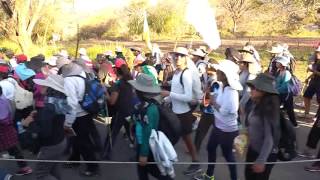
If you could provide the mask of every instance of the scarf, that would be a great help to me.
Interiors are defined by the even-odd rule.
[[[53,97],[47,97],[46,99],[46,103],[48,103],[54,105],[55,109],[55,112],[58,114],[62,114],[66,115],[67,114],[72,110],[71,107],[72,106],[69,106],[66,99],[64,99]]]

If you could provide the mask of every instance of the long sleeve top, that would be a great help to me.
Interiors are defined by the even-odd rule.
[[[177,72],[174,75],[172,81],[170,96],[172,104],[172,108],[173,112],[177,114],[181,114],[189,112],[191,110],[188,103],[193,100],[192,99],[192,78],[191,71],[188,69],[184,71],[182,79],[183,85],[180,82],[180,77],[183,71]]]
[[[279,73],[276,77],[276,87],[280,94],[287,94],[288,92],[288,86],[290,81],[292,77],[291,73],[287,70],[283,71],[279,72]]]
[[[221,85],[218,90],[218,94],[216,99],[216,103],[220,106],[219,110],[218,110],[214,108],[215,122],[215,126],[221,130],[225,132],[233,132],[238,130],[238,121],[237,123],[239,104],[239,95],[237,90],[235,90],[228,86],[223,88]]]
[[[87,115],[88,113],[80,107],[79,101],[83,99],[85,91],[85,82],[83,78],[74,76],[68,76],[70,77],[65,77],[64,82],[64,88],[66,93],[67,99],[67,101],[72,110],[66,115],[65,125],[69,127],[71,127],[77,117],[81,117]],[[87,77],[83,71],[80,75],[83,77]]]

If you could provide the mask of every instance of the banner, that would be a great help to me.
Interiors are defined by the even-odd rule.
[[[144,19],[143,34],[143,40],[144,40],[146,44],[150,51],[151,49],[152,51],[152,46],[150,38],[150,32],[147,20],[147,13],[145,10],[144,15]]]
[[[189,0],[189,2],[187,6],[187,10],[186,19],[191,25],[193,25],[197,32],[199,32],[202,37],[204,42],[212,49],[214,50],[220,47],[221,45],[221,40],[216,22],[214,10],[210,7],[208,0]]]

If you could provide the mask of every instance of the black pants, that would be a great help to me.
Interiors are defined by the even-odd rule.
[[[214,162],[216,162],[216,152],[218,145],[220,145],[222,150],[223,155],[227,162],[235,162],[235,158],[233,152],[232,153],[233,146],[233,142],[235,137],[238,136],[239,132],[238,131],[232,132],[224,132],[219,129],[215,127],[214,127],[210,136],[207,148],[208,152],[208,161],[209,163]],[[236,165],[229,165],[230,174],[231,176],[231,180],[237,180],[237,172]],[[208,175],[213,177],[215,165],[208,165],[207,174]]]
[[[294,126],[297,126],[298,125],[296,119],[294,111],[294,108],[293,97],[292,93],[288,94],[281,94],[279,95],[280,99],[280,104],[283,104],[284,108],[286,111],[288,115],[289,120],[291,121]]]
[[[139,180],[149,180],[148,174],[149,175],[150,174],[151,175],[157,179],[160,180],[171,180],[173,179],[169,176],[162,176],[156,164],[149,164],[145,166],[140,166],[139,163],[137,167]],[[148,158],[148,162],[154,162],[154,158],[151,151],[150,150]],[[137,161],[139,161],[139,155],[137,155]],[[136,151],[139,152],[139,150]]]
[[[123,115],[120,115],[120,113],[116,113],[115,117],[114,115],[111,122],[111,135],[109,134],[107,135],[104,146],[103,158],[108,159],[108,161],[111,157],[112,148],[115,144],[116,143],[116,139],[122,127],[125,126],[126,133],[128,136],[131,142],[132,142],[130,135],[131,134],[130,130],[130,126],[129,123]]]
[[[85,115],[87,116],[78,117],[75,121],[73,125],[73,128],[76,134],[77,134],[74,138],[72,150],[72,154],[69,159],[69,160],[74,161],[79,161],[80,159],[80,154],[84,160],[87,161],[95,161],[97,160],[95,152],[94,143],[92,136],[92,134],[96,131],[96,127],[94,123],[91,115]],[[92,171],[96,171],[98,167],[98,164],[87,164],[87,170]]]
[[[8,150],[8,152],[10,156],[14,156],[16,160],[17,159],[24,159],[24,157],[20,149],[16,146],[13,147]],[[22,168],[27,166],[27,163],[23,161],[17,161],[17,164],[19,168]]]
[[[252,167],[252,165],[246,165],[245,170],[245,179],[248,180],[268,180],[271,173],[271,171],[274,166],[273,164],[268,164],[267,166],[266,164],[265,171],[262,173],[257,173],[253,172]],[[255,162],[259,155],[258,153],[253,150],[249,146],[246,159],[246,162]],[[277,154],[271,153],[273,154],[270,154],[267,160],[267,162],[275,162],[277,159]]]
[[[198,127],[196,131],[195,140],[194,142],[197,152],[199,152],[201,147],[202,142],[206,135],[212,125],[214,121],[214,115],[212,114],[202,113],[200,121]]]
[[[316,149],[317,147],[317,145],[320,140],[320,118],[318,115],[317,119],[314,124],[311,130],[310,131],[309,136],[308,134],[307,146],[313,149]]]

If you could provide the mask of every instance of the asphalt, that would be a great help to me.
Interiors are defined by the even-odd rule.
[[[83,180],[87,179],[98,180],[137,180],[136,165],[120,164],[102,164],[100,167],[100,175],[95,177],[83,177],[79,175],[79,171],[84,168],[84,165],[78,168],[72,169],[66,169],[61,166],[62,180]],[[320,180],[320,173],[312,173],[304,171],[304,167],[309,165],[312,163],[298,163],[294,164],[276,165],[273,169],[270,180]],[[126,161],[132,161],[135,156],[135,151],[129,147],[128,141],[125,140],[120,133],[113,151],[112,160],[125,162]],[[307,136],[310,130],[310,125],[302,125],[297,130],[298,146],[299,150],[303,149]],[[217,165],[215,171],[215,180],[226,180],[230,179],[228,168],[226,165]],[[190,161],[190,158],[186,152],[182,140],[174,147],[178,151],[179,161],[186,162]],[[175,167],[177,180],[188,180],[193,178],[183,175],[183,170],[186,169],[188,165],[176,165]],[[0,162],[0,167],[6,169],[12,173],[17,170],[16,164],[13,162]],[[206,150],[207,136],[202,146],[202,149],[200,153],[200,159],[203,163],[207,161],[207,152]],[[14,177],[14,180],[36,180],[34,174],[23,176],[24,177]],[[244,180],[244,166],[240,165],[236,167],[238,168],[239,179]],[[100,133],[105,137],[106,129],[102,124],[97,124]],[[218,161],[223,162],[225,161],[219,148],[218,153]],[[26,158],[36,158],[36,157],[27,152],[24,152]],[[241,162],[245,160],[238,157],[237,160]],[[35,163],[29,163],[30,167],[34,167]],[[305,160],[300,157],[295,160]],[[204,164],[203,168],[205,171],[206,167]]]

